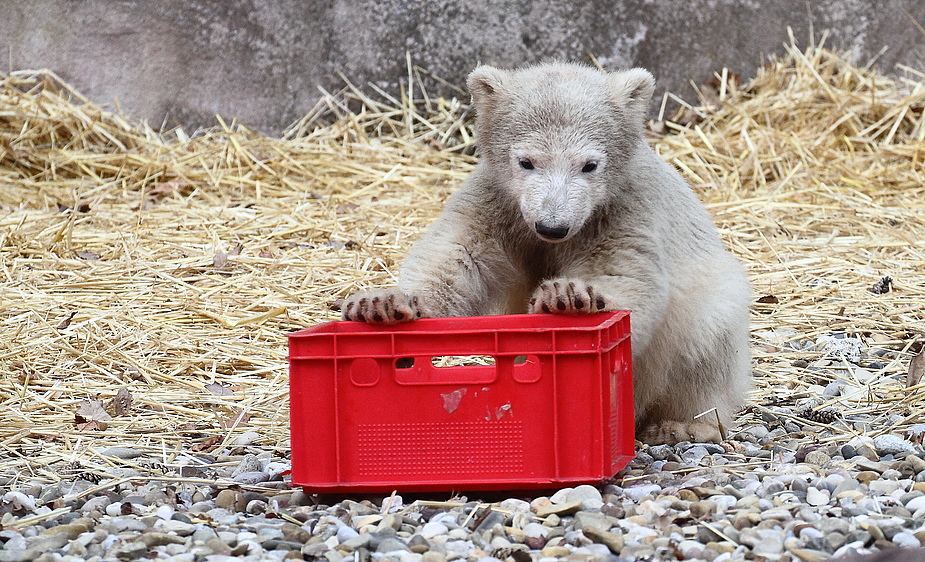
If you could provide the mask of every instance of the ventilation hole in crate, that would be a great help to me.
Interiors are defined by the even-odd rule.
[[[463,356],[436,356],[431,358],[432,364],[436,367],[449,367],[472,366],[491,366],[495,365],[495,361],[494,357],[487,355],[467,355]]]
[[[515,381],[522,383],[533,383],[538,381],[541,377],[542,373],[542,369],[539,358],[535,355],[519,355],[514,358],[513,376]]]
[[[414,366],[414,357],[402,357],[396,359],[395,364],[395,369],[408,369]]]

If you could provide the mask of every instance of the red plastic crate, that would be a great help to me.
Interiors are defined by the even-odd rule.
[[[418,490],[482,490],[541,488],[597,482],[612,477],[634,456],[634,424],[629,312],[574,316],[534,314],[424,319],[389,327],[378,327],[359,322],[330,322],[289,334],[291,415],[292,482],[311,492]],[[495,365],[434,366],[433,357],[490,356]]]

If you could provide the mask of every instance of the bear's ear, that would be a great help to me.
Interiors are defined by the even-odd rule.
[[[467,86],[470,93],[476,106],[483,106],[490,105],[492,100],[499,94],[504,87],[506,79],[506,73],[503,71],[488,65],[483,65],[478,67],[469,74],[467,81]]]
[[[648,107],[655,90],[655,79],[647,70],[640,68],[633,69],[611,73],[608,77],[608,83],[614,101],[618,107],[625,108],[630,115],[637,116],[641,121],[648,112]]]

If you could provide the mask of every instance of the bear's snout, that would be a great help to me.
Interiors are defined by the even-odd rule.
[[[538,235],[544,239],[549,240],[562,240],[567,236],[570,230],[568,226],[559,226],[551,227],[539,222],[535,222],[535,229]]]

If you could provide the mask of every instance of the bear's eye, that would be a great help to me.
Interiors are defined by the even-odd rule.
[[[582,173],[589,173],[593,172],[597,169],[598,165],[595,161],[590,161],[585,164],[581,170]]]
[[[531,160],[524,158],[520,158],[519,163],[520,167],[525,170],[532,170],[534,169],[534,165]]]

